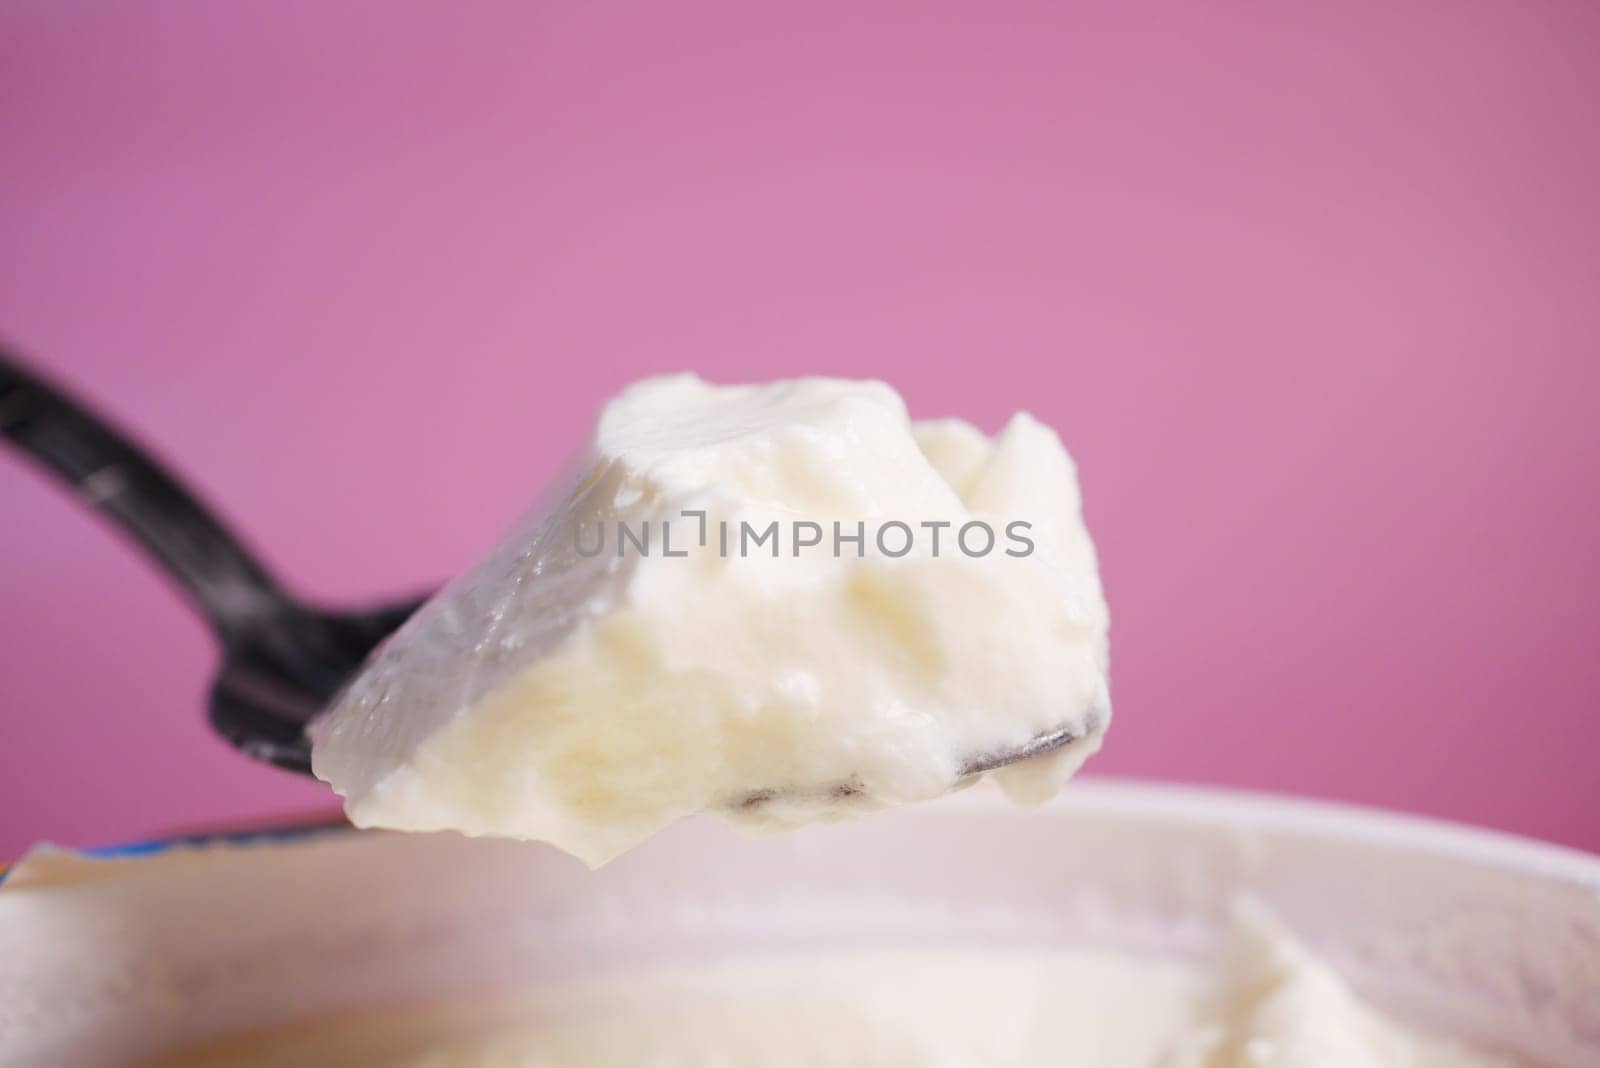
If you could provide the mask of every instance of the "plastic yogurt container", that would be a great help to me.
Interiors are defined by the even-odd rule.
[[[684,822],[596,873],[549,848],[447,835],[407,835],[327,830],[167,847],[96,859],[34,857],[0,896],[0,1065],[116,1063],[147,1058],[227,1035],[380,1007],[459,998],[638,966],[832,949],[1087,947],[1198,956],[1217,946],[1238,895],[1254,896],[1388,1015],[1554,1066],[1600,1065],[1600,858],[1489,832],[1368,810],[1255,795],[1088,780],[1039,811],[1021,811],[976,790],[943,801],[767,839],[749,839],[707,818]]]

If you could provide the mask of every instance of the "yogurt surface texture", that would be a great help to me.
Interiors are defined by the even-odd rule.
[[[776,829],[936,797],[977,778],[996,759],[1048,740],[1062,745],[991,773],[1017,801],[1044,800],[1099,746],[1110,719],[1106,609],[1072,463],[1053,430],[1020,413],[993,439],[960,420],[912,423],[901,398],[886,384],[810,378],[757,386],[715,386],[682,374],[636,383],[604,408],[592,438],[568,472],[482,562],[446,587],[389,641],[313,731],[313,770],[341,794],[356,825],[546,840],[598,866],[683,815],[711,810],[744,827]]]
[[[1204,965],[1098,950],[845,952],[786,959],[665,967],[540,989],[515,997],[363,1016],[271,1035],[234,1039],[163,1062],[165,1068],[270,1068],[309,1063],[422,1068],[611,1068],[761,1065],[770,1068],[1057,1068],[1504,1068],[1519,1063],[1399,1025],[1359,999],[1341,979],[1264,913],[1242,916],[1221,959]]]

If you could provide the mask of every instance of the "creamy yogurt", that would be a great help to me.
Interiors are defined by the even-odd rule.
[[[609,404],[572,472],[486,559],[430,602],[391,639],[314,731],[313,770],[341,794],[356,825],[544,839],[597,866],[680,817],[708,809],[742,825],[769,829],[928,799],[971,781],[995,759],[1049,739],[1066,744],[993,774],[1015,799],[1042,801],[1098,747],[1109,720],[1107,614],[1072,463],[1053,431],[1021,413],[992,439],[960,420],[912,423],[900,397],[884,383],[809,379],[758,386],[715,386],[683,374],[638,383]]]
[[[1401,1027],[1361,1002],[1334,972],[1307,952],[1263,912],[1246,909],[1225,955],[1210,967],[1103,950],[857,953],[663,968],[533,991],[516,998],[348,1018],[291,1032],[231,1040],[164,1062],[167,1068],[273,1068],[310,1063],[423,1068],[675,1068],[760,1065],[769,1068],[953,1068],[1076,1066],[1088,1068],[1487,1068],[1518,1063]]]

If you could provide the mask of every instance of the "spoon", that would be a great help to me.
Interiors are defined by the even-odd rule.
[[[122,432],[31,370],[0,345],[0,435],[75,491],[79,499],[136,542],[181,590],[210,627],[222,650],[222,662],[208,698],[209,723],[226,741],[250,757],[303,774],[311,774],[308,725],[333,700],[377,646],[426,600],[415,597],[363,611],[330,611],[312,607],[288,593],[199,499]],[[1061,748],[1092,732],[1092,722],[1083,730],[1061,728],[1042,733],[1015,750],[979,755],[962,763],[961,776],[969,777]],[[758,805],[779,796],[780,790],[752,792],[741,804]],[[859,793],[859,787],[843,785],[824,792],[844,798]]]
[[[223,654],[208,700],[210,724],[226,741],[253,758],[310,775],[310,750],[305,728],[363,663],[368,654],[420,606],[420,597],[361,611],[328,611],[310,606],[287,592],[205,505],[124,434],[20,363],[6,348],[0,346],[0,435],[75,491],[79,499],[136,542],[179,588],[209,625]]]

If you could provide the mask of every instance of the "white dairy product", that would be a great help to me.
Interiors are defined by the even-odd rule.
[[[422,1068],[534,1068],[734,1065],[901,1068],[966,1068],[1079,1065],[1101,1068],[1478,1068],[1516,1063],[1401,1027],[1363,1004],[1340,978],[1263,915],[1242,921],[1226,956],[1213,967],[1094,950],[852,953],[657,968],[543,988],[510,998],[352,1017],[288,1032],[235,1039],[175,1058],[168,1067],[267,1068],[311,1063]]]
[[[781,827],[935,797],[971,780],[981,763],[1064,731],[1071,744],[992,773],[1017,800],[1043,800],[1098,747],[1109,720],[1107,617],[1072,463],[1053,431],[1020,413],[993,440],[959,420],[912,424],[900,397],[884,383],[814,379],[720,388],[686,374],[640,382],[609,403],[572,473],[485,560],[430,602],[389,641],[314,731],[313,770],[341,794],[356,825],[544,839],[598,866],[681,816],[710,809],[744,826]]]

